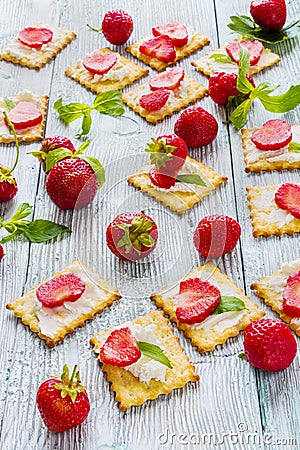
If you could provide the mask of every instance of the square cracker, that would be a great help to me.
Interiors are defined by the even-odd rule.
[[[168,207],[179,214],[182,214],[189,209],[193,207],[196,203],[201,202],[204,196],[208,195],[223,182],[227,181],[227,177],[224,176],[203,164],[187,156],[184,166],[195,168],[194,172],[201,176],[201,177],[206,184],[206,186],[201,186],[191,185],[194,186],[192,191],[183,192],[175,189],[180,184],[176,182],[175,186],[170,189],[161,189],[154,186],[150,180],[149,175],[149,170],[152,166],[149,165],[141,167],[137,173],[131,175],[128,179],[128,183],[146,193],[150,196],[155,198],[158,202],[162,202],[164,206]]]
[[[0,54],[0,59],[27,67],[29,68],[38,69],[44,66],[53,58],[74,39],[76,38],[76,34],[72,31],[52,25],[39,22],[34,27],[43,27],[51,29],[53,32],[53,39],[47,44],[43,45],[40,50],[30,48],[30,47],[22,44],[17,38],[6,47]]]
[[[248,172],[255,172],[266,171],[281,170],[285,169],[292,170],[300,167],[300,153],[294,152],[289,148],[289,144],[279,150],[275,150],[266,151],[258,149],[251,139],[254,132],[260,128],[252,128],[250,129],[242,129],[242,142],[244,153],[244,158],[246,166],[245,171]],[[293,138],[292,136],[292,141],[300,144],[300,125],[294,125],[291,127]]]
[[[263,236],[268,237],[272,235],[280,236],[284,234],[292,235],[297,232],[300,232],[300,220],[291,215],[289,212],[278,207],[274,199],[276,190],[282,185],[277,185],[246,187],[248,194],[247,198],[248,200],[248,206],[250,210],[250,216],[252,220],[253,232],[253,237]]]
[[[130,372],[123,368],[106,364],[102,364],[102,369],[107,375],[107,381],[111,383],[110,389],[116,393],[115,398],[119,405],[120,410],[124,411],[133,406],[137,406],[141,405],[148,400],[156,399],[160,394],[169,394],[175,389],[184,387],[190,381],[198,381],[199,377],[195,371],[195,367],[189,363],[189,359],[185,354],[183,349],[178,342],[178,338],[174,336],[174,332],[172,328],[168,326],[169,322],[160,311],[152,311],[146,315],[138,317],[131,322],[134,324],[138,324],[145,327],[151,324],[156,324],[155,336],[163,343],[164,351],[170,362],[173,368],[167,368],[166,373],[166,378],[164,382],[151,379],[148,383],[142,382]],[[107,338],[114,328],[111,328],[105,332],[97,332],[90,342],[94,347],[94,351],[98,354],[102,345],[100,341]]]
[[[155,124],[159,121],[164,119],[166,116],[170,116],[175,112],[204,97],[208,91],[202,84],[186,75],[185,75],[180,88],[170,92],[170,96],[164,107],[157,111],[150,112],[140,106],[139,100],[142,95],[150,93],[151,91],[148,83],[138,86],[125,94],[123,94],[122,99],[124,103],[149,122]]]
[[[226,46],[230,43],[226,43],[226,44],[218,49],[212,51],[208,53],[204,56],[196,60],[191,62],[191,63],[198,71],[203,73],[208,76],[210,76],[215,72],[225,72],[227,73],[238,72],[238,65],[234,61],[231,63],[220,63],[209,57],[213,54],[220,53],[228,56],[226,50]],[[256,65],[251,66],[248,73],[251,75],[255,74],[267,68],[272,66],[280,61],[280,57],[276,54],[271,52],[268,48],[264,48],[260,58]]]
[[[259,281],[251,285],[251,289],[256,291],[256,294],[263,299],[266,305],[271,307],[280,317],[284,321],[288,324],[291,329],[295,331],[298,336],[300,336],[300,317],[292,317],[284,313],[282,305],[283,305],[283,301],[282,294],[290,275],[294,274],[300,271],[300,259],[288,263],[284,263],[280,269],[275,270],[271,276],[265,276]]]
[[[199,32],[191,31],[190,33],[191,37],[186,45],[180,48],[176,48],[176,57],[174,61],[168,63],[152,57],[142,54],[139,50],[140,45],[144,42],[148,40],[153,38],[153,36],[145,38],[127,47],[126,50],[127,51],[152,68],[160,71],[171,65],[175,64],[178,61],[209,44],[210,42],[208,38],[200,34]]]
[[[16,130],[16,134],[19,142],[31,142],[43,139],[47,113],[48,103],[48,96],[34,94],[29,91],[24,91],[12,97],[7,98],[14,104],[22,101],[26,101],[34,103],[40,110],[42,114],[42,121],[34,127],[27,128],[20,130]],[[10,133],[10,132],[4,121],[4,116],[2,112],[0,114],[0,143],[10,143],[15,142],[14,135]],[[4,111],[9,112],[9,108],[5,102],[3,97],[0,97],[0,111]]]
[[[116,90],[121,89],[137,80],[143,76],[147,75],[149,71],[132,62],[123,56],[119,55],[120,68],[125,66],[129,69],[129,73],[121,80],[106,80],[102,81],[101,78],[94,80],[94,75],[86,69],[82,64],[82,60],[77,61],[73,66],[70,66],[66,69],[65,74],[85,87],[98,94],[110,90]],[[101,54],[109,52],[116,53],[108,48],[101,48],[93,53],[94,54]],[[113,74],[113,68],[111,70]]]
[[[44,282],[66,273],[74,273],[84,280],[86,287],[82,297],[73,303],[75,308],[78,301],[85,301],[81,306],[82,311],[74,314],[70,321],[66,320],[69,314],[69,310],[63,306],[55,308],[54,314],[62,324],[55,333],[43,334],[40,325],[40,321],[36,311],[36,306],[35,293],[39,286],[25,294],[11,303],[6,305],[6,308],[13,311],[16,316],[20,318],[24,324],[29,326],[32,331],[38,334],[41,339],[45,340],[47,345],[52,348],[68,334],[74,332],[76,327],[80,326],[84,326],[85,321],[93,319],[96,313],[101,313],[105,308],[113,303],[113,301],[121,298],[119,292],[91,270],[87,268],[80,261],[73,261],[71,266],[67,266],[60,272],[56,273]],[[51,308],[44,308],[47,312]],[[50,319],[47,318],[48,324]]]
[[[179,330],[183,331],[185,337],[191,340],[191,344],[197,347],[200,354],[215,349],[216,345],[225,343],[229,337],[233,337],[238,335],[240,331],[245,329],[247,325],[253,321],[262,317],[265,313],[259,310],[257,305],[251,302],[249,298],[243,292],[240,288],[224,274],[211,262],[199,267],[185,276],[184,279],[200,277],[203,281],[207,281],[219,289],[222,295],[229,295],[239,297],[245,304],[246,310],[235,312],[225,313],[230,321],[229,315],[238,318],[238,322],[232,325],[229,323],[224,329],[217,323],[212,323],[201,328],[197,324],[197,327],[179,322],[176,315],[176,296],[179,292],[179,284],[181,280],[174,285],[166,287],[159,293],[152,295],[151,298],[155,302],[157,306],[162,308],[169,317],[172,322],[176,323]],[[211,316],[216,318],[219,316]]]

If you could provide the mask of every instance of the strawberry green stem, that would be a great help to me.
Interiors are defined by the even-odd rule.
[[[74,387],[73,386],[74,379],[77,374],[77,371],[78,367],[76,364],[73,369],[72,373],[68,386],[70,388]]]
[[[98,28],[93,27],[88,24],[86,26],[92,30],[97,32],[101,32],[102,30],[102,28],[96,29]]]
[[[15,129],[14,125],[11,122],[8,116],[6,111],[3,111],[4,116],[6,120],[9,130],[14,136],[17,153],[16,154],[16,158],[12,168],[9,171],[6,175],[7,176],[11,175],[18,163],[20,154],[19,144]]]

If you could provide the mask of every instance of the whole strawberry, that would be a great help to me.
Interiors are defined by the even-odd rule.
[[[4,256],[4,250],[2,245],[0,243],[0,262]]]
[[[148,256],[154,249],[156,245],[158,237],[158,233],[157,226],[153,219],[145,214],[144,212],[138,213],[129,212],[118,215],[109,225],[106,231],[106,241],[109,248],[113,254],[122,259],[134,261]]]
[[[264,370],[277,372],[283,370],[289,366],[295,358],[297,351],[297,343],[291,331],[286,324],[279,320],[269,319],[259,319],[249,324],[244,331],[244,353],[246,358],[251,365],[257,368]]]
[[[225,105],[228,101],[229,97],[234,96],[241,94],[236,88],[237,78],[237,74],[235,73],[216,72],[209,78],[209,84],[208,88],[210,96],[214,102],[220,105]],[[250,81],[253,86],[255,86],[253,78],[249,75],[246,75],[248,80]]]
[[[157,139],[153,139],[148,145],[145,151],[151,153],[150,160],[151,164],[155,164],[156,168],[160,170],[161,173],[168,175],[172,175],[177,172],[183,165],[185,161],[188,154],[188,149],[186,144],[184,140],[180,137],[175,134],[169,135],[160,135]]]
[[[79,425],[86,419],[90,410],[90,406],[89,399],[84,386],[80,385],[80,377],[76,365],[75,365],[70,379],[68,365],[64,365],[63,371],[61,378],[55,377],[47,380],[42,383],[37,391],[36,402],[42,418],[46,426],[51,431],[56,432],[63,432]]]
[[[219,257],[233,250],[236,245],[241,233],[241,228],[238,222],[232,218],[224,215],[211,215],[203,218],[199,223],[194,234],[194,244],[199,253],[204,257],[215,258]]]
[[[257,24],[264,28],[272,30],[281,30],[285,24],[287,15],[287,10],[285,0],[252,0],[250,7],[250,13]]]
[[[62,136],[54,136],[52,137],[48,137],[43,140],[42,145],[39,151],[32,152],[30,153],[37,157],[39,161],[42,165],[44,171],[46,172],[46,158],[49,152],[59,149],[63,148],[64,149],[69,149],[73,154],[77,151],[76,150],[71,140],[66,137]]]
[[[210,144],[215,139],[218,132],[218,124],[216,120],[212,115],[202,108],[197,106],[193,106],[186,109],[179,117],[174,126],[174,132],[183,139],[189,148],[195,148],[204,146]]]
[[[104,36],[111,44],[115,45],[119,45],[123,44],[128,40],[131,35],[133,31],[133,22],[132,18],[128,13],[121,9],[115,9],[106,13],[103,19],[102,24],[102,32]]]
[[[0,203],[2,203],[10,200],[17,194],[18,190],[17,183],[15,179],[11,174],[11,170],[1,165],[0,166]]]

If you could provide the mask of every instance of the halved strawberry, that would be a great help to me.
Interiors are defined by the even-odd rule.
[[[45,306],[51,308],[55,307],[60,306],[65,302],[73,302],[79,299],[83,294],[85,290],[85,282],[81,278],[76,275],[72,273],[66,273],[51,279],[39,286],[36,292],[36,296],[39,301]]]
[[[51,41],[53,37],[53,31],[47,28],[31,27],[27,27],[20,31],[17,37],[18,39],[22,44],[27,46],[31,48],[39,49],[43,46],[42,45],[46,44]]]
[[[283,292],[283,311],[287,314],[293,317],[300,317],[300,271],[288,277],[287,283]]]
[[[157,90],[148,94],[143,95],[139,100],[139,102],[140,106],[148,111],[156,111],[161,109],[166,103],[169,97],[170,93],[170,91],[166,89],[159,89]]]
[[[155,58],[167,63],[175,61],[176,55],[176,51],[172,40],[167,36],[159,36],[144,42],[140,45],[139,50],[142,54]]]
[[[177,299],[179,304],[176,309],[176,316],[179,321],[183,323],[192,324],[199,323],[206,319],[217,307],[221,299],[221,294],[219,289],[209,283],[198,278],[191,278],[193,279],[188,279],[180,283],[180,290]]]
[[[277,190],[275,194],[275,202],[280,209],[287,210],[296,218],[300,219],[300,185],[291,183],[283,183]]]
[[[150,79],[149,83],[150,89],[154,91],[163,88],[170,90],[176,89],[180,84],[184,77],[184,71],[180,66],[176,66],[168,69],[162,73],[156,75]]]
[[[39,108],[33,103],[25,101],[21,101],[14,106],[8,113],[8,116],[11,122],[14,126],[16,130],[32,127],[38,124],[42,121],[43,117],[41,112]],[[5,118],[4,120],[7,126]]]
[[[264,48],[262,43],[257,40],[253,40],[255,41],[247,41],[233,42],[228,45],[227,44],[226,50],[227,54],[238,64],[239,64],[240,51],[240,46],[242,46],[246,48],[250,53],[250,65],[252,66],[256,64],[259,60],[261,56],[262,52]]]
[[[177,173],[174,173],[174,177],[166,175],[159,170],[159,169],[154,166],[154,167],[150,169],[149,174],[150,181],[156,186],[160,188],[167,189],[169,189],[176,184],[176,177]]]
[[[287,122],[283,120],[270,120],[263,124],[262,128],[259,129],[254,132],[251,139],[258,149],[263,150],[276,150],[282,148],[288,144],[292,140],[292,136],[291,125]]]
[[[155,37],[164,35],[170,37],[172,40],[175,46],[179,48],[182,47],[187,44],[188,40],[188,31],[186,26],[185,25],[178,22],[172,22],[174,23],[163,24],[152,28],[152,32]]]
[[[113,366],[124,367],[128,366],[136,362],[141,356],[141,352],[138,347],[137,342],[131,331],[128,327],[118,329],[114,330],[108,337],[104,343],[100,350],[100,359],[103,363],[113,365]]]
[[[118,54],[111,52],[104,53],[96,53],[85,57],[82,63],[85,68],[90,72],[94,74],[98,74],[101,75],[107,73],[116,63],[118,59]]]

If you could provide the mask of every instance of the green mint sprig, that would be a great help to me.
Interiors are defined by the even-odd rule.
[[[295,152],[296,153],[300,153],[300,143],[292,142],[290,142],[289,145],[289,151]]]
[[[252,39],[256,39],[269,44],[276,44],[295,37],[300,33],[300,19],[279,31],[274,31],[263,28],[256,24],[250,17],[243,15],[238,15],[236,16],[230,16],[231,22],[226,26],[230,29],[245,37]]]
[[[245,309],[246,309],[246,307],[244,301],[234,296],[222,296],[219,304],[215,310],[211,313],[211,315],[215,315],[231,311],[241,311]]]
[[[120,91],[116,90],[111,90],[100,94],[96,97],[92,106],[82,103],[70,103],[66,105],[62,105],[62,100],[60,97],[54,104],[54,109],[58,112],[59,116],[63,123],[67,125],[76,120],[82,117],[81,132],[76,135],[77,138],[87,135],[90,131],[92,123],[92,117],[91,112],[94,110],[102,114],[108,115],[112,117],[117,117],[123,115],[125,111],[122,101],[122,95]]]
[[[209,59],[212,59],[216,61],[216,62],[225,63],[232,63],[234,62],[232,58],[228,55],[226,55],[223,53],[214,53],[209,56]]]
[[[18,207],[14,214],[9,221],[4,222],[1,218],[0,221],[0,229],[4,228],[9,234],[0,240],[0,244],[4,244],[12,240],[17,236],[22,236],[33,243],[37,243],[46,242],[60,235],[65,232],[71,232],[71,230],[67,227],[48,220],[39,219],[31,221],[29,220],[25,220],[33,211],[33,207],[27,203],[21,203]]]
[[[153,344],[147,342],[137,341],[138,348],[139,348],[142,354],[152,359],[157,361],[166,366],[170,368],[172,368],[172,366],[168,358],[160,347],[154,344]]]

